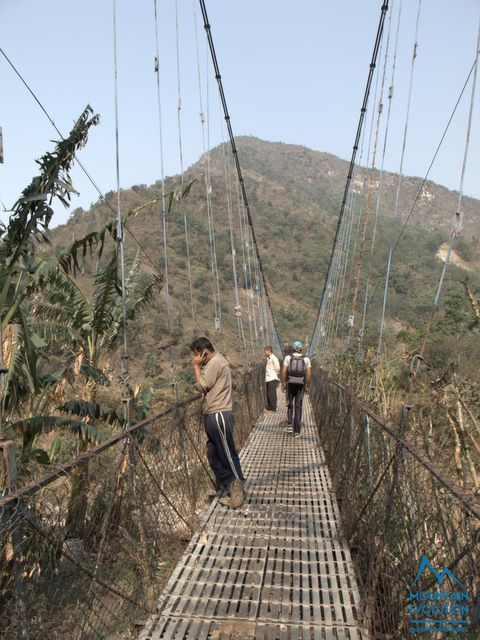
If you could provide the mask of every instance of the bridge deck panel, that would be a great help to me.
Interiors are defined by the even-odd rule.
[[[143,640],[367,640],[367,634],[360,624],[359,596],[348,546],[342,536],[340,516],[323,452],[320,448],[309,402],[306,397],[301,438],[297,439],[283,430],[285,408],[282,400],[277,414],[266,414],[257,424],[241,454],[242,465],[247,479],[247,500],[239,511],[230,510],[214,500],[204,515],[202,527],[193,537],[186,551],[171,576],[159,603],[158,614],[152,617],[139,636]]]

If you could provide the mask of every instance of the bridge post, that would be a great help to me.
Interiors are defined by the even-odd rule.
[[[7,553],[8,538],[11,537],[11,561],[13,565],[13,573],[15,584],[16,605],[18,618],[18,637],[22,640],[29,640],[26,612],[25,597],[25,590],[22,575],[22,538],[20,526],[19,507],[19,501],[15,500],[12,504],[7,507],[0,513],[1,529],[0,535],[6,547],[1,552],[4,557]],[[2,471],[4,491],[6,495],[13,492],[17,489],[17,470],[15,456],[15,443],[10,440],[0,441],[0,450],[2,454],[3,467]],[[7,563],[7,558],[3,557],[2,562]]]

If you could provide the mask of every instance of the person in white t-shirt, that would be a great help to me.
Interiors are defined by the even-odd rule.
[[[277,406],[277,387],[279,383],[280,365],[279,361],[276,355],[274,354],[271,346],[266,346],[264,349],[264,354],[267,358],[266,363],[265,377],[266,385],[266,412],[276,412]]]
[[[303,345],[299,340],[292,343],[293,350],[292,355],[287,355],[284,360],[281,374],[282,390],[286,389],[287,411],[287,432],[294,432],[295,437],[300,437],[303,399],[305,391],[308,390],[311,380],[311,363],[310,359],[302,354],[302,349]]]

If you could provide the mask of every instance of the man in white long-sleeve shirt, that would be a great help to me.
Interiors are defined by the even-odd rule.
[[[276,355],[274,354],[271,346],[266,346],[264,349],[264,353],[267,359],[266,362],[266,371],[265,375],[266,387],[266,411],[271,412],[275,412],[277,408],[277,387],[279,383],[280,364]]]

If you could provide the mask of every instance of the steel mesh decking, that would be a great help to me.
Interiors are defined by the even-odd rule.
[[[301,437],[297,439],[284,431],[285,407],[281,400],[277,414],[267,414],[257,424],[241,454],[242,467],[247,478],[247,499],[241,510],[231,510],[214,501],[205,515],[203,527],[195,535],[173,573],[158,604],[158,615],[152,617],[140,635],[141,640],[177,639],[204,640],[367,640],[367,633],[359,623],[359,597],[348,547],[342,538],[339,513],[323,454],[318,442],[308,396],[304,402],[304,417]]]

